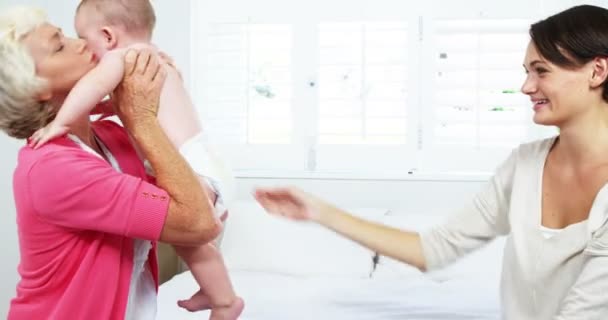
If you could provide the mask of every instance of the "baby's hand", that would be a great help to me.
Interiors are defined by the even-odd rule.
[[[61,126],[54,123],[56,122],[51,122],[44,127],[36,131],[30,138],[29,146],[33,148],[33,149],[37,149],[43,145],[50,140],[59,137],[68,133],[70,129],[66,126]]]

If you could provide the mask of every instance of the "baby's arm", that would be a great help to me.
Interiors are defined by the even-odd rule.
[[[55,119],[45,127],[37,131],[33,136],[30,144],[37,148],[52,139],[68,132],[69,126],[84,116],[88,116],[98,103],[108,94],[112,92],[121,80],[124,72],[123,56],[124,52],[121,50],[107,52],[97,66],[91,70],[77,82],[68,95],[64,102]]]
[[[104,97],[113,91],[120,82],[123,76],[124,71],[123,50],[117,50],[106,53],[97,66],[87,73],[74,87],[70,92],[57,116],[54,121],[61,125],[68,125],[74,122],[83,116],[87,116]]]

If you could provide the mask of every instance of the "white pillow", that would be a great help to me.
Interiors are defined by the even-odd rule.
[[[227,265],[230,270],[238,270],[275,272],[299,276],[312,276],[319,275],[369,277],[371,272],[373,252],[322,227],[312,223],[295,222],[269,215],[254,201],[236,202],[230,209],[229,221],[226,228],[221,249]],[[383,209],[356,209],[351,213],[365,217],[380,217],[387,211]]]

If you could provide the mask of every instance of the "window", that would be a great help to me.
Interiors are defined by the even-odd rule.
[[[526,77],[521,66],[529,37],[527,32],[530,21],[518,19],[500,19],[479,18],[475,19],[434,19],[428,25],[424,50],[429,53],[428,65],[432,71],[432,81],[429,87],[430,95],[430,112],[423,123],[428,126],[423,137],[423,162],[417,167],[429,170],[436,168],[440,171],[466,170],[491,170],[510,150],[529,138],[528,129],[533,126],[529,100],[519,89]]]
[[[511,7],[468,8],[450,2],[430,1],[435,4],[420,7],[394,2],[389,6],[372,6],[365,0],[344,3],[344,10],[332,7],[323,11],[324,2],[308,1],[306,9],[296,10],[278,2],[273,11],[242,1],[234,0],[231,5],[216,6],[200,0],[196,13],[204,12],[203,18],[194,19],[195,62],[194,83],[195,101],[199,104],[204,125],[212,142],[219,145],[237,170],[282,170],[307,173],[339,172],[350,174],[433,172],[491,171],[517,144],[551,134],[553,130],[540,130],[532,124],[530,101],[518,91],[525,78],[522,63],[528,41],[528,30],[532,17],[522,15],[522,6],[530,6],[529,2],[519,1]],[[391,12],[391,6],[409,14],[404,16]]]
[[[291,26],[286,24],[268,24],[247,22],[219,23],[205,24],[205,57],[200,64],[195,99],[198,103],[204,127],[210,142],[219,146],[240,169],[281,167],[286,168],[296,160],[292,156],[302,155],[293,151],[292,90],[291,59],[293,40]]]
[[[411,159],[413,142],[408,140],[408,129],[411,121],[408,116],[409,99],[408,95],[409,69],[409,32],[406,21],[391,21],[346,22],[322,22],[318,24],[318,50],[319,54],[318,73],[319,82],[318,105],[318,129],[316,137],[317,144],[313,148],[316,159],[314,170],[335,172],[374,171],[380,166],[394,170],[403,170],[405,164]]]
[[[444,20],[436,22],[434,55],[436,70],[434,76],[433,108],[435,113],[433,143],[437,145],[454,145],[478,148],[499,146],[516,147],[526,136],[529,103],[519,89],[524,80],[521,64],[528,40],[527,29],[528,21],[512,20]]]
[[[407,32],[405,23],[372,23],[324,23],[319,26],[319,118],[318,143],[323,145],[330,144],[406,144],[407,132]]]

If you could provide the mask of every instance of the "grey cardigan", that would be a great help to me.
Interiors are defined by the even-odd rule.
[[[608,185],[604,185],[597,194],[590,211],[589,218],[582,222],[570,225],[550,239],[544,238],[540,230],[541,218],[541,194],[543,167],[549,151],[556,137],[522,145],[513,151],[509,158],[501,165],[486,186],[469,205],[441,225],[421,234],[423,251],[429,269],[436,269],[444,266],[467,253],[480,247],[500,235],[508,235],[505,246],[501,280],[501,302],[502,318],[512,320],[585,320],[608,319]]]

